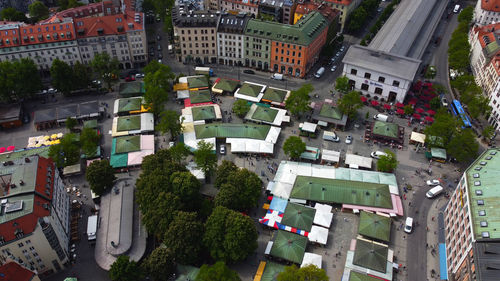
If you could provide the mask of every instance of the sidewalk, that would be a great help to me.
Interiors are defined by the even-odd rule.
[[[445,243],[444,226],[444,222],[443,211],[448,201],[445,197],[441,196],[437,200],[433,202],[432,207],[429,211],[427,219],[427,223],[429,230],[427,233],[427,271],[426,275],[428,280],[440,280],[440,262],[439,243]],[[435,273],[432,277],[432,272],[433,270]]]

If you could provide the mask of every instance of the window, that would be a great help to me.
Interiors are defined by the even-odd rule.
[[[385,81],[385,77],[379,76],[379,77],[378,81],[382,83],[386,82]]]
[[[367,91],[369,87],[369,85],[364,83],[361,85],[361,89]]]
[[[351,69],[351,72],[350,73],[354,75],[358,74],[357,73],[357,70],[355,69]]]
[[[399,87],[400,83],[399,81],[394,80],[393,82],[393,86],[398,87]]]
[[[364,76],[364,78],[370,79],[371,75],[370,73],[366,72]]]
[[[24,246],[23,243],[18,243],[18,247],[20,248]]]

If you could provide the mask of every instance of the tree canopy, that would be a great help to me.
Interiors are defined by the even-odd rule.
[[[148,258],[143,261],[142,267],[147,274],[155,280],[162,281],[168,281],[175,272],[176,268],[173,251],[170,248],[159,247],[154,249]]]
[[[183,212],[181,211],[177,213],[165,234],[163,241],[167,248],[172,251],[172,256],[178,264],[195,264],[201,260],[202,244],[204,228],[204,224],[197,219],[197,214],[193,212]]]
[[[0,99],[5,102],[21,101],[34,95],[34,94],[42,89],[42,84],[37,65],[29,58],[20,58],[22,59],[11,61],[4,61],[0,62]]]
[[[31,4],[28,7],[30,17],[36,22],[40,20],[47,19],[49,16],[49,11],[46,5],[40,1],[36,0],[38,1],[35,1]]]
[[[296,136],[289,136],[285,141],[283,146],[283,150],[286,155],[293,159],[298,159],[303,152],[304,152],[306,148],[306,144],[302,141],[300,137]]]
[[[299,268],[295,265],[287,266],[283,272],[279,273],[277,277],[277,281],[328,281],[329,279],[324,270],[317,267],[314,265],[310,264],[306,266]]]
[[[191,172],[187,171],[178,171],[173,173],[170,177],[171,187],[173,193],[183,200],[185,208],[191,210],[196,210],[196,206],[199,202],[201,198],[199,193],[201,186],[200,182]]]
[[[475,159],[478,155],[479,145],[476,140],[475,136],[471,129],[464,129],[455,134],[449,143],[447,147],[447,152],[451,155],[456,158],[457,161],[466,163],[471,161]]]
[[[362,102],[361,101],[359,92],[355,91],[351,91],[340,99],[338,103],[338,107],[342,113],[347,115],[350,119],[354,119],[355,118],[357,114],[357,110],[363,106]]]
[[[141,268],[135,261],[129,260],[129,257],[125,255],[120,255],[116,260],[111,266],[109,272],[109,276],[112,281],[134,281],[141,280],[144,275]]]
[[[95,55],[91,63],[92,69],[98,73],[100,79],[102,79],[106,84],[108,89],[112,88],[111,87],[113,82],[117,79],[119,72],[119,61],[115,58],[111,58],[109,54],[105,52],[95,54]]]
[[[349,84],[349,79],[345,75],[343,76],[339,76],[336,80],[335,85],[335,89],[341,93],[343,94],[347,94],[351,88]]]
[[[199,273],[194,281],[241,281],[241,280],[236,271],[229,269],[223,261],[219,261],[213,265],[209,265],[205,264],[201,267]]]
[[[85,155],[87,158],[91,158],[95,156],[97,151],[97,147],[99,143],[100,139],[100,135],[98,135],[96,130],[91,128],[83,128],[83,129],[80,136],[81,147],[82,151]]]
[[[232,162],[231,161],[223,160],[221,164],[217,167],[216,172],[216,177],[214,186],[219,189],[223,184],[227,183],[228,176],[232,173],[237,171],[238,167]]]
[[[247,101],[242,99],[239,99],[234,102],[232,109],[235,114],[241,118],[242,118],[247,114],[250,109],[250,106]]]
[[[381,155],[378,161],[377,162],[377,170],[383,172],[393,172],[396,168],[398,164],[397,158],[394,152],[393,152],[389,150],[385,150],[386,155]]]
[[[246,169],[237,169],[239,170],[232,171],[228,173],[225,179],[221,179],[222,175],[218,174],[219,182],[225,182],[220,186],[220,190],[215,198],[215,206],[223,206],[230,209],[240,211],[247,210],[256,206],[260,195],[262,183],[257,174]]]
[[[114,182],[116,178],[114,174],[114,171],[107,159],[103,159],[105,160],[94,161],[87,167],[86,172],[86,179],[89,183],[91,189],[94,193],[98,195],[102,195],[106,189],[112,188]]]
[[[4,8],[0,13],[0,16],[2,20],[12,21],[27,22],[28,20],[24,13],[21,12],[12,7],[6,7],[8,8]]]
[[[457,131],[457,128],[459,125],[457,118],[446,112],[446,110],[439,110],[436,114],[434,123],[426,127],[425,132],[426,136],[438,136],[442,138],[445,146],[449,143]]]
[[[70,65],[65,62],[60,60],[56,58],[52,63],[50,70],[52,81],[52,85],[61,92],[65,95],[68,95],[74,88],[74,82],[73,71]]]
[[[207,142],[203,141],[198,142],[198,149],[194,153],[194,159],[197,166],[199,168],[204,172],[205,176],[207,176],[215,169],[217,162],[217,158],[214,152],[214,148],[212,143]]]
[[[166,110],[160,113],[160,121],[158,125],[157,126],[157,130],[158,130],[164,134],[168,132],[169,133],[170,133],[172,139],[176,139],[180,134],[182,131],[182,126],[183,118],[181,121],[180,116],[175,110]]]
[[[55,162],[56,166],[61,168],[64,167],[76,164],[80,159],[80,148],[76,140],[76,134],[70,133],[65,135],[60,139],[60,143],[50,146],[49,151],[49,157]]]
[[[190,151],[188,147],[182,142],[179,142],[174,145],[174,146],[169,148],[170,154],[173,162],[180,163],[190,154]]]
[[[309,104],[310,98],[309,93],[314,90],[313,86],[309,83],[301,85],[301,88],[291,92],[290,96],[286,99],[285,104],[286,109],[290,111],[294,115],[299,116],[305,112],[310,110]]]

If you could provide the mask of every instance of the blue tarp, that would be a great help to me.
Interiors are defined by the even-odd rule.
[[[284,213],[288,202],[286,199],[279,198],[281,197],[274,196],[270,204],[270,205],[269,209],[278,211]]]
[[[447,270],[447,266],[446,247],[444,243],[440,243],[439,246],[439,251],[440,269],[440,279],[443,280],[448,280]]]

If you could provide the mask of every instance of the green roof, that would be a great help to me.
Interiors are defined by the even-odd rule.
[[[187,78],[188,86],[188,88],[192,89],[193,88],[202,88],[207,87],[209,86],[209,82],[206,76],[202,75],[198,76],[192,76]]]
[[[127,167],[128,163],[128,154],[126,153],[122,154],[117,154],[111,155],[110,160],[110,165],[114,168],[120,168]]]
[[[393,207],[390,192],[387,184],[382,184],[348,180],[332,179],[304,176],[297,176],[291,194],[291,198],[303,199],[320,202],[359,205],[368,206],[391,209]]]
[[[123,137],[118,137],[113,139],[113,140],[116,144],[115,149],[113,154],[118,154],[132,152],[141,150],[140,149],[140,136],[121,136]]]
[[[306,146],[306,150],[300,155],[300,158],[309,160],[314,161],[318,160],[320,156],[320,152],[319,148],[314,147]]]
[[[446,160],[447,158],[447,154],[445,149],[441,148],[432,147],[431,150],[431,156],[435,158],[438,158]]]
[[[245,31],[245,35],[258,37],[268,39],[274,41],[289,43],[307,46],[312,43],[317,36],[326,28],[328,28],[329,22],[319,13],[315,11],[303,16],[295,25],[284,24],[276,22],[253,19],[249,20]]]
[[[200,107],[191,107],[193,118],[194,121],[203,120],[209,120],[216,119],[216,116],[215,111],[213,106],[204,106]]]
[[[364,236],[380,240],[390,242],[391,220],[389,217],[382,216],[372,213],[362,211],[360,216],[360,220],[358,229],[358,233]]]
[[[269,101],[283,103],[285,100],[287,93],[287,91],[269,87],[267,87],[264,93],[264,95],[262,99],[269,100]]]
[[[500,51],[500,47],[498,43],[499,42],[494,41],[490,43],[485,47],[485,48],[488,55],[490,55],[498,52],[499,49]]]
[[[144,95],[145,91],[144,83],[140,81],[133,81],[135,82],[130,82],[120,83],[119,88],[119,95],[123,97],[130,97]]]
[[[204,90],[190,91],[189,95],[190,97],[190,101],[192,104],[201,103],[211,102],[212,100],[211,94],[209,90],[207,89],[202,89]]]
[[[87,158],[89,159],[99,157],[101,156],[101,147],[98,145],[97,145],[93,154],[92,155],[88,155],[88,156],[83,153],[81,155],[81,159],[87,159]]]
[[[124,131],[139,130],[141,127],[141,116],[139,115],[132,115],[130,116],[118,117],[117,124],[117,131],[122,132],[120,131]]]
[[[279,273],[283,272],[285,270],[285,266],[283,265],[268,261],[263,272],[262,276],[260,280],[263,281],[277,281],[277,277]]]
[[[466,171],[466,177],[468,188],[468,203],[464,198],[464,202],[470,206],[470,213],[472,220],[473,236],[478,240],[482,239],[483,232],[488,232],[490,239],[496,239],[500,238],[500,188],[498,184],[500,176],[500,149],[488,149],[482,154],[476,160]],[[486,222],[487,226],[481,227],[481,222]],[[485,215],[479,215],[479,211],[484,211]],[[463,208],[459,201],[458,208]],[[483,194],[477,194],[479,190]],[[483,202],[483,206],[478,204]]]
[[[319,113],[320,116],[330,118],[341,120],[343,115],[339,109],[334,106],[330,104],[324,103],[321,108],[320,112]]]
[[[303,259],[307,243],[307,237],[303,236],[286,231],[282,230],[278,230],[277,234],[270,252],[271,256],[283,259],[297,264],[301,264]]]
[[[196,137],[198,139],[213,138],[211,137],[222,138],[248,138],[252,139],[265,140],[269,131],[271,127],[269,125],[247,124],[218,123],[212,123],[208,124],[202,124],[194,126]]]
[[[267,107],[261,106],[257,106],[251,118],[255,120],[264,121],[269,123],[273,123],[279,111],[278,110]]]
[[[214,88],[217,89],[227,92],[233,93],[235,91],[239,84],[239,81],[221,78],[221,80],[220,78],[215,86],[214,84]]]
[[[23,195],[19,195],[11,197],[8,198],[10,204],[14,204],[18,202],[22,201],[22,209],[17,211],[9,212],[10,213],[5,212],[1,215],[0,216],[0,224],[14,220],[15,220],[29,214],[33,212],[34,200],[35,193],[32,191],[33,192]]]
[[[380,281],[380,279],[367,275],[353,271],[350,271],[350,276],[348,281]]]
[[[97,120],[93,119],[94,120],[90,120],[84,121],[83,126],[83,128],[91,128],[93,129],[98,127],[98,125]]]
[[[254,84],[247,83],[243,83],[238,92],[240,94],[253,97],[257,97],[261,92],[264,86],[262,86]]]
[[[355,252],[353,259],[353,264],[360,266],[377,271],[382,273],[386,273],[387,266],[388,252],[388,247],[369,241],[357,239]]]
[[[306,231],[310,231],[312,226],[316,210],[312,208],[297,204],[293,203],[288,203],[282,218],[281,224],[288,226],[294,227]]]
[[[398,134],[399,127],[397,124],[380,121],[375,121],[374,125],[373,126],[373,134],[386,137],[391,138],[397,139],[399,137]]]
[[[197,275],[198,276],[200,269],[192,266],[177,265],[177,271],[178,277],[174,280],[177,281],[192,281],[196,280]]]
[[[133,98],[129,98],[119,99],[118,106],[118,111],[119,113],[123,112],[136,111],[141,109],[142,99],[143,98],[137,97]]]
[[[1,162],[12,161],[13,159],[29,157],[34,155],[38,155],[45,158],[49,158],[48,154],[49,152],[50,146],[43,146],[43,147],[28,149],[13,152],[9,153],[4,153],[0,154],[0,160]]]

